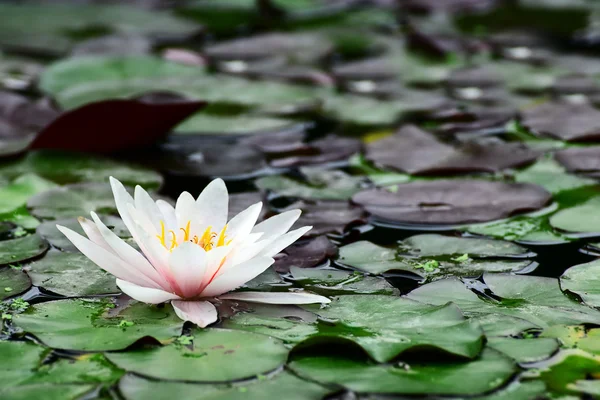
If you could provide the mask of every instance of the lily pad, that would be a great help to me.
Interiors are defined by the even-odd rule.
[[[585,104],[576,104],[565,102],[548,102],[535,107],[521,111],[522,124],[536,134],[542,137],[550,137],[568,141],[584,141],[597,140],[600,136],[600,111],[591,105]]]
[[[550,338],[521,339],[501,337],[489,337],[486,345],[509,356],[519,363],[527,363],[538,362],[547,359],[559,350],[559,344],[557,340]]]
[[[326,296],[354,294],[383,294],[388,295],[397,294],[398,290],[393,287],[385,280],[379,277],[365,276],[360,273],[353,273],[346,271],[331,269],[322,269],[290,267],[291,278],[296,284],[311,292],[314,292]]]
[[[16,177],[28,173],[34,173],[44,178],[60,184],[84,182],[92,182],[107,183],[111,175],[125,184],[133,186],[138,184],[148,189],[158,188],[162,183],[162,177],[157,172],[106,158],[80,153],[69,153],[54,151],[31,151],[23,158],[18,160],[4,163],[0,166],[0,172],[3,176]]]
[[[560,164],[553,160],[549,159],[543,159],[519,172],[515,174],[515,181],[537,184],[543,187],[550,192],[554,194],[581,188],[597,184],[597,182],[591,179],[567,173],[558,157],[561,151],[555,154],[556,159]]]
[[[117,366],[131,372],[158,379],[216,383],[249,378],[275,370],[286,362],[288,351],[281,341],[269,337],[247,332],[219,329],[205,329],[193,331],[194,338],[192,347],[171,345],[153,349],[141,350],[119,353],[108,353],[107,358]]]
[[[150,380],[131,374],[124,376],[119,383],[119,390],[126,400],[141,400],[153,397],[176,397],[182,400],[233,400],[237,399],[260,400],[276,398],[284,391],[288,400],[320,400],[331,391],[319,385],[300,379],[285,371],[274,376],[264,377],[256,381],[243,384],[227,385],[215,385],[184,383]]]
[[[217,116],[204,113],[200,113],[190,117],[176,127],[173,133],[184,135],[228,135],[232,136],[243,135],[263,135],[272,132],[278,132],[292,129],[300,125],[293,121],[280,118],[247,115],[231,116]]]
[[[271,160],[270,165],[276,168],[283,168],[323,164],[346,161],[351,156],[361,151],[362,145],[359,140],[351,138],[337,137],[333,135],[329,135],[321,139],[307,143],[306,148],[299,154],[282,155],[278,158]]]
[[[367,190],[353,195],[352,201],[362,206],[377,219],[393,223],[423,224],[428,225],[461,224],[491,221],[522,213],[537,210],[548,204],[552,196],[540,186],[529,184],[456,179],[458,180],[440,180],[408,183],[395,186],[393,191],[382,189]]]
[[[92,211],[103,213],[116,213],[116,208],[112,191],[108,183],[104,184],[94,183],[81,183],[77,184],[66,185],[46,191],[30,198],[27,205],[33,215],[42,219],[57,219],[77,217],[87,215]]]
[[[307,357],[298,359],[290,363],[290,368],[300,376],[325,384],[337,384],[359,393],[371,392],[395,394],[428,395],[434,394],[445,395],[474,395],[481,394],[502,386],[516,371],[516,367],[511,359],[491,349],[486,349],[477,360],[469,362],[439,363],[410,363],[399,366],[393,365],[375,365],[338,357]],[[436,385],[431,385],[431,379],[435,375]]]
[[[563,209],[552,215],[549,220],[550,224],[555,228],[563,231],[575,233],[595,234],[600,235],[600,218],[598,215],[598,210],[600,210],[600,197],[593,197],[583,204],[568,208]]]
[[[0,8],[0,15],[1,37],[0,46],[26,50],[30,52],[52,55],[59,55],[67,52],[74,43],[78,34],[85,34],[85,30],[95,27],[101,31],[118,31],[122,33],[135,33],[145,35],[173,35],[181,37],[185,37],[194,33],[199,30],[198,26],[185,20],[181,20],[164,12],[150,12],[142,8],[123,5],[112,5],[74,4],[64,3],[62,4],[3,4]],[[29,28],[23,30],[24,25]]]
[[[587,174],[594,176],[600,171],[600,146],[587,146],[585,147],[575,147],[557,151],[554,156],[557,162],[564,166],[568,172]]]
[[[64,296],[70,296],[72,297],[120,293],[120,289],[116,285],[114,277],[100,268],[86,257],[81,254],[75,253],[67,253],[54,250],[49,252],[44,258],[29,264],[26,268],[27,274],[31,279],[33,285],[38,286]]]
[[[0,301],[24,292],[31,287],[31,282],[20,268],[4,267],[0,269],[0,282],[2,282],[0,288]]]
[[[560,278],[560,284],[562,289],[576,294],[588,305],[592,307],[600,307],[600,288],[599,284],[600,278],[600,262],[594,260],[593,262],[577,265],[566,270]]]
[[[598,357],[585,352],[581,350],[564,350],[555,356],[553,359],[546,363],[544,370],[541,371],[540,377],[546,384],[549,390],[556,393],[565,394],[576,394],[579,390],[571,386],[577,382],[584,379],[590,375],[594,375],[600,372],[600,361]]]
[[[319,236],[306,241],[298,242],[286,248],[278,256],[275,262],[274,267],[277,272],[282,273],[289,272],[291,267],[308,268],[314,267],[337,255],[338,249],[333,243],[324,236]]]
[[[313,202],[303,201],[299,201],[292,204],[286,208],[293,209],[298,209],[302,210],[302,214],[293,227],[311,226],[313,227],[305,236],[316,236],[326,234],[343,234],[347,227],[366,223],[365,213],[361,208],[342,201],[319,201]]]
[[[114,306],[111,302],[96,300],[59,300],[31,306],[25,313],[13,316],[13,324],[24,331],[33,334],[46,345],[54,348],[87,351],[99,351],[120,350],[145,337],[152,337],[160,341],[169,341],[181,333],[183,322],[175,314],[172,308],[152,306],[140,303],[134,303],[122,308],[118,308],[113,311]],[[122,320],[133,324],[121,324]]]
[[[0,241],[0,265],[18,263],[35,258],[45,253],[49,248],[48,243],[37,234],[35,234],[3,241]]]
[[[4,186],[0,187],[0,214],[5,215],[13,212],[25,205],[29,198],[37,194],[57,186],[54,183],[31,173],[27,173],[18,177],[11,182]]]

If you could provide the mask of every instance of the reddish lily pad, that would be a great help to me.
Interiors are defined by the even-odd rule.
[[[527,109],[521,112],[522,124],[538,136],[555,138],[567,141],[592,141],[600,139],[600,111],[589,104],[585,104],[562,102],[548,102],[533,108]]]
[[[324,236],[319,236],[307,241],[301,241],[285,249],[278,257],[274,265],[275,270],[280,273],[288,273],[291,267],[308,268],[314,267],[320,265],[328,259],[336,256],[338,252],[338,248]]]
[[[547,205],[552,199],[551,195],[543,188],[534,184],[494,182],[479,180],[460,180],[456,179],[416,182],[397,185],[394,192],[384,189],[373,189],[360,192],[353,196],[352,201],[362,206],[377,219],[397,223],[422,224],[465,224],[491,221],[540,209]]]
[[[348,226],[354,223],[366,223],[366,214],[361,208],[342,201],[320,201],[312,202],[300,200],[294,203],[287,208],[292,209],[302,209],[302,214],[292,229],[304,226],[310,226],[314,227],[310,231],[306,233],[306,236],[314,236],[332,233],[342,234]]]
[[[185,119],[205,106],[205,101],[174,101],[106,100],[88,104],[74,110],[69,111],[59,117],[38,135],[31,145],[32,149],[58,149],[99,153],[113,152],[126,149],[137,148],[150,145],[162,138],[173,128]],[[85,125],[85,132],[81,130]]]
[[[575,147],[557,151],[554,156],[557,161],[566,168],[566,170],[570,172],[592,174],[596,174],[600,172],[600,146],[592,146],[588,147]]]
[[[322,164],[337,161],[342,161],[361,151],[362,146],[360,141],[356,139],[339,137],[331,135],[322,139],[308,143],[308,154],[291,154],[286,157],[273,160],[269,163],[274,167],[279,168],[306,165]]]

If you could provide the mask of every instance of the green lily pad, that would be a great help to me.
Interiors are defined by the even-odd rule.
[[[31,287],[31,282],[25,273],[21,269],[9,267],[2,267],[0,270],[0,301],[24,292]]]
[[[435,394],[444,395],[476,395],[488,392],[503,385],[516,371],[516,366],[511,359],[491,349],[485,349],[478,359],[469,362],[437,363],[414,363],[398,365],[376,365],[334,356],[308,357],[298,359],[290,363],[290,368],[300,376],[325,384],[337,384],[359,393],[370,392],[396,394],[429,395]],[[430,381],[435,378],[435,385]]]
[[[399,292],[385,280],[379,277],[367,276],[360,273],[353,273],[346,271],[327,269],[301,268],[293,266],[289,268],[295,283],[312,292],[327,296],[350,294],[384,294],[391,295]]]
[[[531,216],[519,216],[492,223],[472,225],[467,228],[468,232],[481,235],[489,236],[506,240],[517,240],[523,243],[534,243],[538,242],[545,243],[565,243],[570,239],[554,230],[548,221],[547,211],[541,215]],[[556,210],[553,207],[551,211]]]
[[[376,245],[367,241],[360,241],[341,247],[338,260],[341,264],[374,274],[381,274],[392,271],[406,271],[422,279],[439,279],[449,275],[477,277],[486,272],[511,272],[520,270],[531,264],[530,260],[513,260],[505,258],[518,255],[523,257],[528,254],[526,249],[510,243],[485,239],[467,239],[447,237],[440,235],[418,235],[401,242],[396,249],[392,249]]]
[[[110,159],[88,154],[62,152],[46,150],[30,151],[25,157],[14,161],[3,162],[0,166],[0,175],[12,178],[28,173],[34,173],[46,179],[62,184],[85,182],[92,182],[107,183],[111,175],[126,185],[134,186],[138,184],[147,189],[156,189],[161,185],[163,180],[161,175],[154,171],[125,163],[114,161]]]
[[[585,379],[590,375],[594,375],[600,373],[600,359],[596,356],[590,354],[580,350],[563,350],[547,363],[545,368],[540,372],[540,379],[545,382],[550,391],[561,394],[576,394],[578,390],[573,390],[571,385],[581,380]]]
[[[7,3],[0,6],[0,46],[22,49],[44,54],[57,55],[68,52],[77,39],[89,35],[89,31],[98,30],[97,37],[112,32],[117,32],[125,34],[154,35],[177,35],[181,37],[189,35],[198,30],[198,26],[187,21],[179,19],[165,12],[149,11],[142,8],[123,5],[68,4],[13,4]]]
[[[32,196],[55,187],[56,187],[56,184],[32,173],[26,173],[26,174],[19,176],[10,183],[0,188],[0,218],[1,218],[13,212],[26,204],[27,200]]]
[[[32,333],[48,346],[55,348],[88,351],[97,351],[120,350],[132,344],[143,337],[153,337],[160,341],[168,341],[181,333],[183,322],[175,314],[172,308],[152,306],[141,303],[133,303],[126,307],[111,311],[114,305],[107,301],[77,300],[59,300],[33,305],[24,313],[13,316],[13,324],[26,332]],[[123,326],[122,321],[132,322],[132,326]]]
[[[37,234],[34,234],[18,238],[2,241],[0,241],[0,265],[12,264],[22,262],[39,256],[45,253],[49,248],[48,243]]]
[[[42,287],[60,295],[72,297],[120,293],[120,289],[116,286],[115,277],[103,270],[82,254],[61,252],[55,250],[49,252],[44,258],[29,264],[26,268],[27,274],[31,279],[33,285]]]
[[[487,345],[492,348],[501,352],[509,356],[519,363],[527,363],[538,362],[548,358],[554,354],[559,348],[559,344],[557,340],[550,338],[519,339],[507,337],[488,337]]]
[[[564,209],[559,211],[550,217],[549,221],[552,226],[557,229],[568,232],[581,233],[591,233],[600,234],[600,217],[598,217],[600,210],[600,198],[596,197],[591,199],[584,204],[569,208]]]
[[[60,359],[48,364],[41,363],[48,354],[49,350],[29,342],[11,341],[2,341],[0,345],[0,355],[3,361],[0,371],[0,396],[4,399],[16,400],[20,399],[41,398],[53,400],[64,399],[75,399],[88,392],[101,383],[111,383],[119,379],[123,373],[106,362],[103,356],[98,354],[84,357],[77,360]]]
[[[489,314],[487,315],[477,316],[471,317],[471,320],[475,321],[480,325],[487,337],[498,337],[509,336],[513,337],[518,336],[527,331],[541,331],[541,327],[531,322],[521,318],[498,314]]]
[[[192,348],[180,345],[171,345],[158,348],[120,353],[108,353],[107,358],[119,367],[131,372],[158,379],[175,380],[182,380],[196,382],[224,382],[252,377],[272,371],[284,364],[287,359],[288,351],[281,341],[265,336],[246,332],[221,329],[193,330],[194,339]]]
[[[309,199],[322,200],[347,200],[354,194],[361,190],[361,185],[365,182],[364,178],[351,176],[341,171],[310,168],[303,168],[301,170],[306,178],[306,183],[280,175],[276,175],[259,178],[255,183],[258,188],[264,190],[270,190],[281,196]]]
[[[285,371],[273,376],[263,377],[249,383],[229,385],[214,385],[170,382],[166,381],[154,381],[131,375],[124,376],[119,383],[119,390],[124,396],[126,400],[141,400],[151,398],[164,398],[175,397],[182,400],[260,400],[278,398],[283,392],[288,400],[320,400],[331,391],[317,384],[300,379]]]
[[[515,174],[515,182],[533,183],[542,186],[551,193],[555,194],[597,184],[594,180],[567,173],[564,167],[552,159],[543,159]]]
[[[598,274],[600,273],[600,262],[596,261],[588,263],[574,266],[566,270],[560,278],[561,288],[576,294],[588,305],[594,307],[600,307],[600,278]]]
[[[561,342],[563,348],[571,348],[580,349],[586,352],[596,355],[600,355],[600,328],[596,328],[587,330],[585,326],[577,326],[555,325],[543,331],[541,335],[543,337],[556,338]]]
[[[525,381],[523,382],[514,382],[506,388],[488,395],[475,397],[474,400],[531,400],[541,398],[546,394],[546,387],[544,383],[540,381]]]
[[[580,380],[566,386],[571,391],[582,393],[594,396],[600,396],[600,381],[596,380]]]
[[[355,295],[353,296],[338,296],[327,308],[319,309],[311,306],[306,308],[331,321],[335,321],[335,326],[328,329],[324,326],[320,327],[321,334],[313,339],[317,341],[325,340],[329,337],[343,338],[357,343],[374,359],[379,362],[390,361],[406,350],[416,347],[429,347],[466,358],[475,358],[481,350],[483,342],[483,333],[479,327],[465,320],[461,312],[456,306],[451,304],[433,307],[406,299],[379,295]]]
[[[36,228],[36,233],[49,242],[53,246],[63,251],[72,252],[78,252],[77,248],[66,238],[64,234],[57,229],[55,225],[61,225],[73,230],[84,236],[84,232],[76,218],[69,218],[67,219],[54,220],[43,222]],[[132,237],[123,222],[120,218],[109,215],[101,215],[100,218],[107,227],[111,228],[116,235],[123,239],[128,239]]]
[[[215,116],[204,113],[200,113],[187,119],[175,128],[175,134],[188,134],[192,135],[199,134],[240,135],[261,134],[270,132],[281,131],[294,125],[294,121],[287,120],[280,118],[274,118],[248,115],[232,116]]]
[[[541,328],[559,324],[574,325],[587,323],[594,324],[600,324],[600,312],[578,303],[568,298],[560,291],[557,280],[550,278],[503,275],[499,279],[491,278],[492,274],[487,274],[484,278],[489,284],[488,280],[492,283],[491,287],[495,294],[507,300],[497,301],[490,299],[484,300],[468,289],[459,280],[452,278],[436,281],[422,286],[410,292],[406,297],[422,302],[435,305],[443,305],[450,301],[458,305],[465,315],[469,317],[480,317],[498,314],[523,319]],[[531,293],[525,292],[531,289]]]
[[[111,187],[108,183],[104,184],[94,183],[79,183],[59,187],[47,191],[30,198],[27,205],[33,215],[41,219],[51,219],[74,218],[81,216],[87,216],[92,211],[109,214],[117,212]]]

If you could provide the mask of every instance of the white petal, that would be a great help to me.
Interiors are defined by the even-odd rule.
[[[231,268],[225,273],[213,279],[203,291],[201,296],[208,297],[217,296],[235,289],[236,288],[251,280],[266,270],[271,265],[275,262],[271,257],[258,257],[260,258],[255,258]]]
[[[84,255],[101,268],[105,270],[118,278],[132,282],[136,284],[151,287],[155,285],[153,281],[138,271],[132,266],[128,264],[112,253],[99,246],[88,239],[69,229],[63,226],[57,225],[57,227]]]
[[[152,304],[164,303],[165,301],[178,299],[180,298],[175,294],[158,289],[153,288],[143,287],[121,279],[117,279],[116,282],[118,287],[126,294],[132,298],[141,302]]]
[[[169,258],[169,264],[174,278],[184,297],[193,297],[199,294],[199,290],[204,278],[206,268],[207,256],[205,251],[199,246],[190,242],[186,242],[177,248],[173,250]]]
[[[175,210],[173,206],[167,202],[161,199],[156,201],[156,204],[163,216],[163,220],[165,221],[166,228],[174,230],[178,229],[177,219],[176,217]]]
[[[221,299],[230,300],[237,300],[249,302],[272,304],[308,304],[319,303],[326,304],[331,302],[327,297],[309,293],[291,292],[238,292],[236,293],[229,293],[218,297]]]
[[[128,211],[128,204],[134,205],[134,201],[130,194],[126,190],[122,183],[116,179],[111,176],[109,179],[112,189],[117,209],[126,226],[134,236],[134,227],[133,220]]]
[[[148,261],[146,258],[120,238],[102,222],[95,212],[90,213],[96,224],[97,228],[105,241],[111,249],[111,251],[124,261],[136,269],[137,271],[146,276],[154,282],[156,288],[170,289],[169,288],[168,284]]]
[[[263,239],[267,239],[280,236],[286,233],[293,225],[297,221],[301,214],[301,210],[295,209],[274,216],[256,225],[252,231],[253,233],[260,232],[264,233]]]
[[[215,248],[207,252],[207,256],[206,269],[203,281],[201,285],[202,289],[203,288],[208,285],[211,280],[216,276],[220,269],[225,268],[229,260],[229,255],[232,250],[232,246],[224,246]]]
[[[199,196],[196,202],[197,203],[198,217],[199,223],[203,226],[212,226],[213,231],[220,231],[227,222],[228,214],[228,192],[224,182],[222,179],[216,179],[209,183]]]
[[[91,221],[83,217],[79,217],[78,221],[80,225],[86,234],[89,239],[109,252],[115,253],[102,236],[96,225]]]
[[[136,209],[140,212],[146,215],[149,220],[152,224],[157,232],[160,232],[161,227],[160,223],[163,218],[162,214],[154,201],[150,196],[141,186],[137,185],[135,188],[135,198],[134,200]]]
[[[206,228],[201,226],[201,221],[199,221],[196,201],[192,195],[188,192],[181,193],[176,202],[175,213],[177,221],[177,230],[182,242],[184,239],[184,233],[178,228],[187,228],[188,221],[190,224],[190,238],[192,238],[196,235],[201,236]]]
[[[171,303],[178,317],[185,321],[190,321],[203,328],[217,321],[217,310],[212,303],[205,301],[172,301]]]
[[[259,202],[252,205],[232,218],[227,225],[226,235],[229,240],[244,240],[251,232],[260,214],[262,207],[262,202]]]
[[[260,255],[270,257],[274,256],[293,243],[301,237],[313,227],[308,225],[307,227],[303,227],[287,233],[285,235],[281,236],[276,239],[263,250]]]

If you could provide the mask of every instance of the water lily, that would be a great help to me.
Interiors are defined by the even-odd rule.
[[[286,211],[256,225],[262,206],[260,202],[250,206],[227,222],[228,212],[228,192],[222,179],[213,180],[195,200],[189,192],[182,192],[174,207],[163,200],[154,201],[145,190],[137,185],[133,198],[118,180],[111,177],[110,181],[119,214],[142,253],[130,246],[106,226],[95,213],[91,213],[92,220],[80,217],[79,221],[88,238],[61,225],[56,226],[81,252],[97,265],[116,277],[116,284],[124,293],[141,302],[155,304],[170,301],[176,313],[180,318],[204,327],[217,320],[217,311],[213,303],[216,298],[275,304],[329,303],[329,298],[303,292],[268,293],[262,292],[230,292],[259,275],[273,264],[275,255],[297,240],[312,227],[304,227],[288,232],[300,215],[300,210]]]

